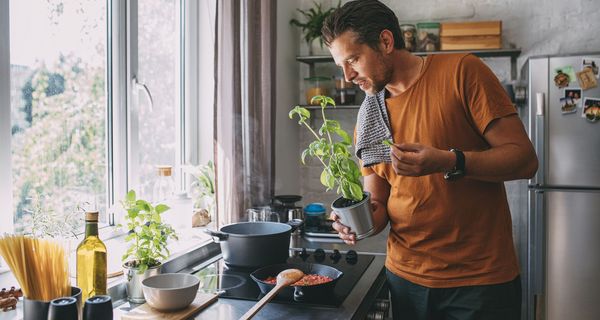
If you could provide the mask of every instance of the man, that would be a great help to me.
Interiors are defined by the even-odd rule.
[[[375,0],[349,1],[325,21],[322,31],[335,63],[342,68],[347,81],[353,82],[368,94],[359,111],[356,132],[356,155],[361,159],[365,190],[372,194],[373,218],[378,232],[390,224],[386,262],[394,317],[405,319],[520,319],[521,290],[518,264],[513,244],[511,220],[503,181],[533,177],[537,169],[537,157],[514,107],[495,76],[477,57],[467,54],[443,54],[418,57],[405,50],[396,16],[389,8]],[[357,236],[333,214],[334,227],[347,244],[354,244]],[[384,139],[393,139],[394,145],[391,149],[380,142]]]

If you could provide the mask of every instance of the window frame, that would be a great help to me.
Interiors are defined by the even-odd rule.
[[[4,182],[8,181],[11,183],[0,183],[0,202],[10,209],[11,215],[0,215],[0,232],[11,232],[13,228],[14,213],[12,213],[13,202],[12,195],[11,145],[12,136],[11,131],[10,75],[10,32],[9,28],[10,24],[9,15],[9,0],[0,0],[0,143],[0,181]]]

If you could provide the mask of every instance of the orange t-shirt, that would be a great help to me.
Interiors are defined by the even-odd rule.
[[[386,267],[395,274],[419,285],[437,288],[500,283],[512,280],[518,275],[519,271],[513,243],[511,218],[503,183],[493,183],[464,178],[452,182],[444,180],[442,172],[420,177],[397,176],[390,163],[381,163],[362,169],[363,175],[376,174],[389,182],[391,188],[387,206],[391,227],[387,245]],[[465,151],[484,150],[490,148],[482,134],[492,120],[517,113],[494,74],[478,57],[466,54],[429,55],[419,79],[403,93],[396,97],[385,99],[394,143],[418,143],[444,150],[455,148]],[[469,162],[466,158],[466,170],[468,174]]]

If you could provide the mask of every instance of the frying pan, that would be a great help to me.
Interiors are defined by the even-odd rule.
[[[270,265],[259,269],[250,274],[251,278],[258,284],[262,294],[266,294],[275,287],[275,284],[271,284],[264,281],[269,277],[274,277],[282,271],[287,269],[294,268],[301,270],[306,274],[316,274],[329,277],[332,281],[325,283],[309,286],[299,286],[287,287],[283,289],[278,293],[277,297],[288,300],[293,300],[299,302],[307,300],[314,300],[320,297],[326,298],[331,296],[338,280],[343,276],[343,272],[333,267],[321,264],[305,263],[299,264],[282,264]]]

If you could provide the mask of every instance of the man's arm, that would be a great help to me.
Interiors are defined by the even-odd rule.
[[[387,226],[389,219],[387,209],[387,203],[390,193],[390,185],[386,180],[373,173],[364,177],[364,189],[371,193],[371,199],[372,213],[375,230],[375,234],[379,233]]]
[[[390,192],[390,186],[387,181],[376,174],[373,173],[364,177],[364,189],[371,193],[371,199],[372,213],[375,230],[375,234],[381,232],[387,226],[388,222],[387,202]],[[334,220],[332,227],[339,233],[339,237],[347,244],[352,245],[356,244],[356,235],[353,230],[339,222],[339,218],[333,211],[330,218]]]
[[[538,161],[533,147],[518,116],[513,115],[493,120],[485,129],[484,136],[491,148],[481,151],[465,151],[466,174],[468,178],[491,182],[500,182],[512,180],[529,178],[534,175],[538,167]],[[452,169],[457,161],[454,153],[446,150],[441,150],[420,144],[408,143],[403,143],[392,146],[392,164],[397,174],[409,176],[419,176],[448,171]]]

